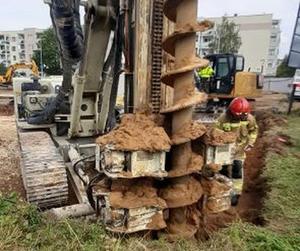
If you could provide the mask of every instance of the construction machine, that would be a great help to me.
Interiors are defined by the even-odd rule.
[[[22,172],[28,201],[60,217],[95,215],[109,231],[120,233],[131,233],[141,231],[158,231],[174,237],[193,237],[205,222],[205,214],[221,212],[230,208],[231,180],[218,173],[222,165],[231,163],[234,139],[215,143],[215,138],[223,140],[227,137],[213,137],[201,123],[192,120],[194,105],[205,102],[206,94],[195,90],[193,73],[195,68],[206,67],[208,61],[195,57],[195,44],[196,32],[210,29],[213,25],[210,21],[197,22],[197,0],[138,0],[93,0],[83,1],[47,0],[61,55],[63,68],[63,80],[61,84],[55,84],[41,80],[30,83],[14,83],[15,105],[22,159]],[[115,110],[120,74],[125,74],[124,114],[119,122]],[[80,4],[85,10],[84,33],[80,21]],[[69,189],[75,194],[76,203],[70,203]]]
[[[198,107],[198,111],[203,113],[203,122],[210,117],[212,121],[220,114],[217,113],[223,112],[234,98],[239,97],[246,97],[249,101],[253,101],[262,95],[263,83],[263,77],[261,73],[256,73],[248,71],[244,71],[245,60],[243,56],[241,55],[226,53],[228,54],[213,54],[205,56],[205,59],[209,60],[210,64],[214,71],[214,75],[208,79],[202,79],[197,76],[198,85],[200,85],[200,89],[208,94],[208,100],[206,104]]]
[[[17,63],[9,66],[6,71],[5,75],[2,76],[1,74],[0,79],[0,86],[7,87],[8,87],[12,86],[13,78],[17,73],[18,70],[23,70],[27,69],[31,71],[31,76],[34,77],[39,77],[39,70],[34,60],[30,60],[32,61],[29,63]]]

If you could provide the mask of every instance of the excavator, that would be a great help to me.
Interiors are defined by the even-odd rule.
[[[12,86],[12,81],[15,74],[17,70],[26,69],[32,70],[31,71],[31,75],[38,78],[39,76],[39,70],[34,60],[30,60],[32,61],[29,63],[17,63],[9,66],[4,76],[0,75],[0,86],[2,86],[7,87]]]
[[[197,22],[197,0],[94,0],[82,1],[46,0],[56,35],[63,68],[63,82],[58,84],[40,81],[14,83],[15,107],[21,153],[21,169],[28,202],[58,217],[78,217],[93,215],[110,231],[116,233],[131,233],[145,231],[168,235],[172,238],[191,238],[205,227],[205,215],[221,213],[231,207],[232,181],[218,172],[223,165],[231,165],[234,140],[224,136],[212,137],[202,123],[192,120],[195,105],[206,102],[207,95],[194,89],[194,69],[208,66],[208,60],[196,58],[195,47],[196,32],[204,32],[214,25],[209,21]],[[117,94],[121,75],[124,75],[124,112],[120,119],[116,111]],[[84,27],[81,23],[80,8],[84,8]],[[215,142],[216,137],[223,142]]]

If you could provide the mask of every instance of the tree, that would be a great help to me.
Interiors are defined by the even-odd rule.
[[[281,64],[278,66],[276,74],[277,77],[293,77],[295,73],[296,69],[294,68],[289,67],[288,64],[288,56],[286,55],[283,60]]]
[[[213,40],[209,45],[209,48],[215,53],[238,53],[239,50],[242,44],[241,38],[239,34],[239,29],[237,25],[232,21],[229,21],[227,17],[223,17],[222,22],[221,24],[217,25],[216,34],[216,35]]]
[[[56,36],[54,31],[53,28],[50,28],[46,30],[41,34],[41,38],[38,44],[38,46],[39,50],[34,51],[33,59],[37,64],[40,68],[41,62],[41,57],[42,59],[44,72],[49,75],[58,75],[62,74],[62,72],[60,60],[60,56],[57,44]]]

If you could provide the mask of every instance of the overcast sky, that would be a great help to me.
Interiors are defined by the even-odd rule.
[[[281,38],[280,57],[288,53],[299,3],[299,0],[199,0],[199,16],[204,17],[212,17],[221,16],[225,14],[231,15],[236,14],[252,14],[273,13],[273,17],[282,21],[281,26],[282,33]],[[3,3],[0,18],[0,30],[10,30],[21,29],[29,27],[46,28],[50,26],[51,22],[50,20],[48,6],[43,3],[43,0],[6,0],[4,5]]]

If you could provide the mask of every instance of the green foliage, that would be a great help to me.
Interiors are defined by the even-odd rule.
[[[242,44],[241,38],[239,34],[239,29],[237,25],[232,21],[229,21],[227,17],[223,17],[221,25],[217,25],[216,34],[216,35],[213,40],[209,45],[210,49],[215,53],[238,53],[239,50]]]
[[[39,48],[42,48],[42,50],[38,50],[34,51],[34,53],[33,58],[39,67],[40,69],[41,61],[41,54],[42,52],[42,57],[44,68],[44,72],[49,75],[58,75],[62,74],[62,72],[60,60],[60,56],[57,44],[55,32],[54,32],[53,28],[49,28],[42,33],[40,42],[39,43]]]
[[[293,77],[295,73],[296,69],[294,68],[289,67],[288,64],[288,56],[285,56],[285,57],[280,65],[278,66],[276,74],[277,77]]]
[[[5,65],[1,63],[0,66],[0,75],[5,75],[7,69]]]

